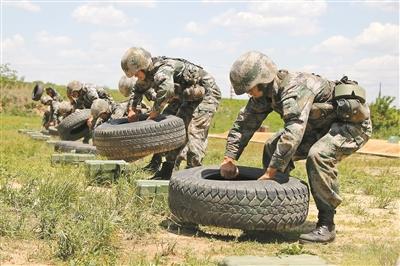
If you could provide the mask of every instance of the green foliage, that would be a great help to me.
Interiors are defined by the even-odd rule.
[[[395,101],[395,97],[389,96],[381,96],[380,93],[378,97],[374,103],[370,104],[371,117],[373,126],[373,136],[376,138],[387,138],[390,136],[395,135],[400,136],[399,126],[400,118],[400,110],[393,107],[393,102]]]

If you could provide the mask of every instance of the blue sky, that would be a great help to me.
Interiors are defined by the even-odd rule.
[[[2,9],[1,62],[8,63],[29,81],[40,80],[63,84],[75,79],[115,88],[123,72],[120,67],[120,59],[125,50],[132,46],[142,46],[154,55],[164,55],[174,57],[182,57],[202,66],[215,77],[225,97],[229,97],[230,87],[228,76],[233,61],[243,53],[250,50],[258,50],[268,55],[279,67],[293,71],[304,71],[317,73],[334,81],[345,74],[366,88],[370,102],[378,95],[379,85],[381,81],[383,94],[395,96],[399,105],[399,1],[352,2],[334,1],[309,1],[229,2],[207,1],[187,2],[123,1],[1,1]]]

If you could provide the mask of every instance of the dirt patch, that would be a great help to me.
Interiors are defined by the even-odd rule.
[[[3,237],[0,237],[0,265],[55,265],[48,262],[46,256],[43,252],[46,248],[42,242],[35,240],[30,241],[28,240],[23,240],[7,239]],[[42,262],[45,260],[46,262]]]
[[[357,152],[361,154],[374,155],[380,156],[400,158],[400,143],[390,143],[385,140],[375,139],[371,139]],[[267,132],[256,132],[253,136],[250,141],[258,143],[265,143],[269,139],[274,136],[275,133]],[[210,134],[209,137],[214,138],[227,139],[228,132],[219,134]]]

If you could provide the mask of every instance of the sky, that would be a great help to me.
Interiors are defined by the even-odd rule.
[[[230,97],[229,71],[234,61],[242,54],[251,50],[257,50],[267,55],[282,69],[317,73],[331,80],[338,80],[345,74],[367,90],[367,101],[371,102],[378,96],[380,86],[383,95],[395,96],[399,107],[399,1],[244,1],[240,2],[202,1],[17,1],[1,0],[1,64],[7,63],[28,81],[39,80],[61,84],[74,80],[93,83],[117,89],[119,78],[123,75],[120,65],[121,56],[130,47],[137,46],[145,48],[154,56],[180,57],[202,66],[208,72],[215,77],[224,97]]]

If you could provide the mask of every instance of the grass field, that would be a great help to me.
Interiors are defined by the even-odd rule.
[[[400,171],[399,160],[393,159],[354,155],[342,162],[339,167],[341,190],[345,202],[337,209],[336,219],[337,229],[337,241],[328,245],[300,245],[297,241],[298,234],[309,230],[315,225],[316,209],[311,202],[309,217],[304,225],[291,231],[255,237],[246,236],[241,231],[211,227],[201,227],[199,232],[179,232],[163,227],[170,214],[165,198],[138,198],[133,180],[147,178],[148,174],[139,170],[146,163],[148,158],[133,163],[134,173],[107,187],[92,187],[86,179],[83,166],[50,166],[50,155],[54,152],[46,143],[32,140],[26,136],[17,133],[18,128],[38,128],[40,117],[20,117],[1,114],[0,216],[0,263],[31,264],[35,263],[54,264],[183,265],[216,265],[223,256],[235,255],[317,254],[333,264],[346,265],[393,265],[400,253],[399,199],[400,195]],[[243,165],[261,166],[262,144],[250,144],[238,162]],[[220,164],[225,144],[223,140],[210,139],[205,164]],[[216,115],[214,132],[224,131],[228,118]],[[293,175],[305,180],[304,162],[298,162]],[[236,112],[229,113],[229,119],[236,116]]]

